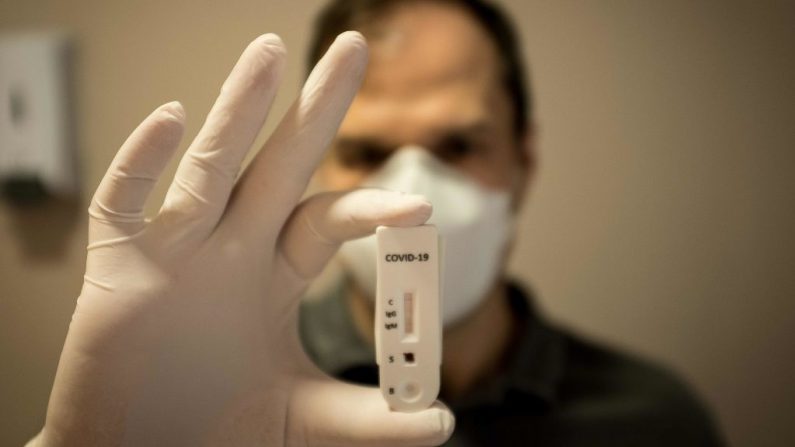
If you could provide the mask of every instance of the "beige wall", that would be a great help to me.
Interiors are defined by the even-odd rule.
[[[681,371],[716,410],[732,444],[759,446],[795,445],[795,359],[791,341],[795,336],[795,250],[792,170],[795,166],[795,2],[661,1],[514,1],[507,2],[521,26],[537,92],[541,157],[541,173],[520,222],[521,235],[511,270],[535,286],[549,315],[585,333],[666,362]],[[85,202],[123,138],[153,107],[173,99],[181,99],[189,114],[188,134],[195,132],[231,64],[248,40],[265,30],[281,33],[291,51],[289,76],[274,111],[283,112],[300,79],[309,20],[319,1],[212,1],[0,0],[1,30],[54,26],[71,31],[78,41],[78,121]],[[49,388],[82,275],[85,238],[84,205],[57,204],[19,214],[0,203],[0,445],[18,445],[42,423]]]

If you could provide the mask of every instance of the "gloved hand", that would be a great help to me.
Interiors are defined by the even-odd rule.
[[[443,443],[452,432],[453,416],[440,404],[415,414],[390,413],[378,390],[338,382],[320,372],[303,353],[297,330],[298,297],[343,241],[371,233],[378,224],[408,226],[424,223],[432,208],[422,197],[377,190],[321,194],[298,203],[311,175],[335,133],[361,81],[366,65],[366,44],[358,32],[341,34],[310,75],[299,97],[241,178],[235,179],[244,156],[262,126],[282,72],[285,49],[277,36],[265,35],[250,43],[230,74],[204,124],[182,159],[161,210],[151,221],[144,220],[143,203],[181,139],[185,114],[178,102],[164,105],[148,116],[123,145],[98,188],[90,206],[89,242],[85,280],[64,346],[48,408],[45,428],[31,443],[45,445],[380,445],[426,445]]]

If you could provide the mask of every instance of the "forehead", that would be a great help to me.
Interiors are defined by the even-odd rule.
[[[500,89],[498,57],[491,39],[470,14],[459,7],[438,2],[410,2],[398,7],[366,29],[370,50],[370,62],[365,80],[341,129],[341,133],[353,132],[360,133],[362,120],[367,120],[369,130],[376,133],[379,121],[388,122],[390,134],[399,131],[402,120],[408,126],[416,127],[418,119],[426,126],[465,125],[482,117]]]

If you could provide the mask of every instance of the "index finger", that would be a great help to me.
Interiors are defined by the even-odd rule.
[[[367,61],[367,44],[359,32],[349,31],[339,35],[312,71],[299,95],[272,135],[259,152],[237,185],[234,199],[229,210],[230,215],[237,215],[255,228],[276,224],[279,229],[299,200],[307,184],[343,119],[363,79]]]

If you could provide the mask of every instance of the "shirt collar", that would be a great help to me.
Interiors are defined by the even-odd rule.
[[[534,307],[532,295],[525,292],[513,283],[509,283],[507,297],[519,324],[514,346],[502,372],[460,402],[453,404],[457,407],[486,404],[498,404],[512,398],[528,398],[545,405],[554,405],[558,397],[558,386],[563,374],[566,357],[565,340],[562,334],[544,321]],[[376,368],[374,348],[359,335],[352,320],[345,297],[345,285],[342,281],[328,296],[315,301],[302,303],[301,312],[301,333],[305,349],[322,370],[339,377],[349,370],[366,367]]]

